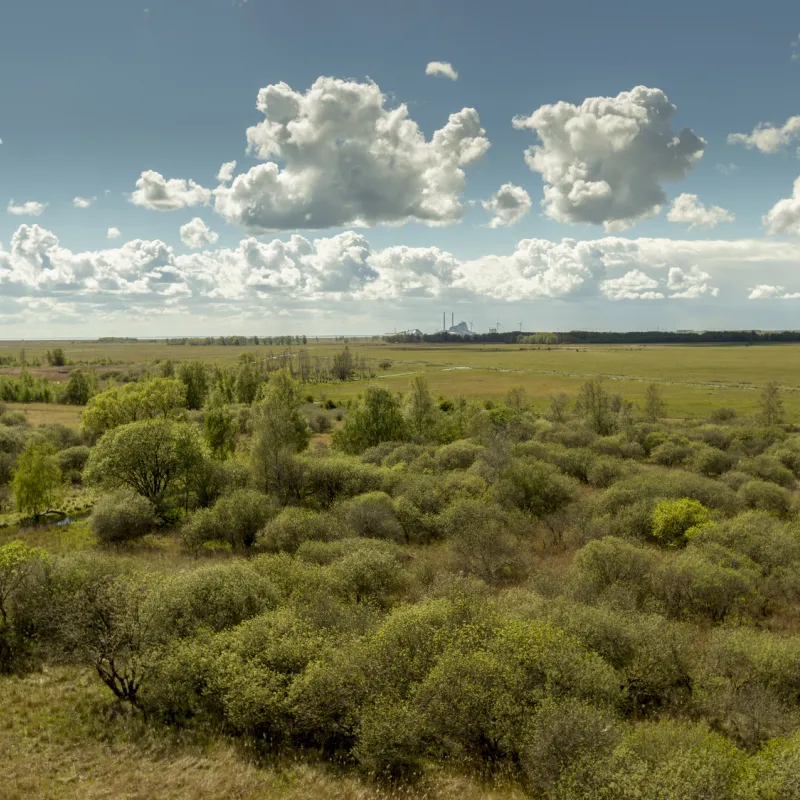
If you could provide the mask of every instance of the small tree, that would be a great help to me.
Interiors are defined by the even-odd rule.
[[[505,405],[517,411],[524,411],[528,409],[530,405],[526,390],[520,386],[510,388],[506,395],[505,400]]]
[[[12,482],[12,486],[18,510],[37,519],[47,510],[53,507],[59,501],[62,478],[58,458],[51,443],[32,439],[19,456]]]
[[[568,416],[569,396],[563,392],[550,397],[550,404],[548,416],[551,421],[557,423],[562,423],[566,421]]]
[[[347,380],[352,376],[354,369],[352,354],[346,346],[344,350],[334,355],[331,370],[334,377],[341,381]]]
[[[80,370],[71,371],[64,397],[64,403],[74,405],[86,405],[93,394],[96,386],[95,374]]]
[[[368,387],[361,402],[349,412],[342,427],[333,433],[333,445],[348,454],[357,454],[384,441],[401,441],[407,438],[407,426],[402,414],[399,398],[386,389],[375,387]]]
[[[436,407],[435,402],[428,388],[427,380],[422,376],[416,376],[412,379],[410,391],[405,399],[406,417],[410,429],[414,436],[424,440],[429,438],[436,420]]]
[[[590,427],[597,433],[604,436],[613,432],[613,417],[610,404],[610,398],[603,387],[601,378],[593,378],[583,384],[580,394],[576,403],[576,411],[585,418]]]
[[[210,401],[208,409],[205,414],[204,423],[205,438],[215,457],[224,459],[232,455],[236,447],[236,436],[238,425],[230,410],[223,401],[221,395],[215,391]]]
[[[297,483],[297,466],[294,462],[294,454],[304,451],[310,439],[310,431],[306,420],[299,410],[303,402],[298,382],[284,369],[276,373],[267,385],[264,399],[255,406],[252,421],[253,437],[250,454],[251,473],[258,487],[264,491],[274,493],[281,504],[285,505],[296,495]]]
[[[651,422],[656,422],[666,414],[666,405],[662,397],[659,385],[655,383],[650,383],[647,387],[645,394],[644,409],[644,414],[647,420]]]
[[[179,379],[186,385],[186,407],[193,410],[201,409],[205,402],[208,391],[208,377],[206,366],[200,361],[181,363],[178,371]]]
[[[775,381],[769,381],[762,389],[759,400],[761,421],[766,425],[773,425],[782,422],[784,411],[780,385]]]

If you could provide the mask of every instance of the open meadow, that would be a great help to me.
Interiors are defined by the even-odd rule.
[[[306,345],[169,345],[163,341],[114,342],[64,341],[23,343],[27,362],[39,361],[41,365],[28,368],[34,375],[65,382],[72,366],[86,365],[102,378],[113,373],[111,380],[128,371],[156,370],[165,361],[181,362],[199,360],[206,364],[232,366],[243,353],[252,353],[257,360],[281,360],[281,354],[306,351],[310,359],[318,358],[327,363],[347,345],[356,360],[362,358],[375,374],[374,380],[394,391],[405,392],[413,375],[425,375],[433,393],[452,399],[459,397],[501,400],[512,386],[523,386],[535,409],[545,410],[553,394],[564,393],[574,397],[581,384],[589,378],[604,377],[610,391],[639,404],[649,383],[660,383],[670,414],[676,417],[705,417],[714,407],[729,406],[746,415],[756,410],[758,390],[771,380],[782,385],[788,418],[800,420],[800,344],[725,345],[545,346],[466,344],[394,344],[368,339],[341,341],[310,339]],[[29,403],[23,407],[34,424],[46,420],[70,423],[77,419],[76,409]],[[316,395],[345,400],[363,393],[364,380],[310,385],[309,390]],[[45,353],[55,347],[63,347],[69,360],[69,366],[46,366]],[[23,342],[0,342],[0,358],[19,358]],[[18,376],[20,367],[3,367],[0,375]]]

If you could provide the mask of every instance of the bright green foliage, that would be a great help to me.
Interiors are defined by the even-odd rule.
[[[611,400],[604,388],[601,379],[595,378],[584,383],[581,389],[575,408],[576,412],[585,419],[588,426],[596,433],[602,436],[608,435],[613,432],[614,424],[614,417],[611,408]]]
[[[401,441],[407,438],[408,428],[402,413],[400,399],[388,390],[378,387],[371,386],[366,389],[363,399],[349,411],[341,428],[333,433],[333,446],[347,454],[358,454],[383,442],[392,441]]]
[[[186,406],[186,388],[180,381],[164,378],[156,378],[152,380],[130,383],[104,391],[91,398],[83,415],[83,423],[86,430],[96,435],[128,423],[145,419],[175,419]]]
[[[685,544],[688,530],[701,527],[710,521],[709,511],[697,500],[683,498],[676,500],[662,500],[655,507],[653,513],[652,535],[658,541],[667,546],[673,547]]]
[[[240,361],[236,376],[235,385],[236,398],[239,403],[250,405],[255,401],[260,387],[263,381],[257,366],[252,359],[247,358]]]
[[[27,514],[36,519],[45,511],[52,508],[58,503],[61,493],[62,477],[57,454],[54,447],[49,443],[34,438],[30,440],[18,458],[12,481],[12,487],[17,507],[23,514]]]
[[[85,475],[87,482],[110,489],[127,486],[150,501],[160,514],[165,511],[172,493],[179,492],[180,502],[184,504],[189,488],[192,471],[204,456],[204,446],[198,430],[190,424],[161,419],[152,419],[122,425],[106,433],[92,451]]]
[[[12,599],[23,583],[27,574],[34,565],[47,560],[47,555],[43,550],[29,547],[20,541],[13,541],[0,546],[0,634],[9,623]]]

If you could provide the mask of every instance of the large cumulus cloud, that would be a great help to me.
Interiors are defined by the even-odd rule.
[[[705,142],[689,128],[674,134],[671,121],[676,109],[661,89],[638,86],[615,97],[588,97],[580,106],[564,102],[542,106],[529,116],[514,118],[514,127],[533,131],[541,142],[526,149],[525,160],[531,169],[540,173],[545,184],[543,204],[547,216],[559,222],[599,224],[612,232],[630,227],[635,221],[658,213],[666,199],[661,182],[683,178],[703,153]]]
[[[719,295],[718,280],[737,272],[754,298],[786,297],[794,295],[781,287],[800,255],[796,242],[776,240],[689,240],[602,238],[590,241],[523,239],[509,252],[491,253],[465,260],[440,248],[397,246],[374,250],[365,236],[353,230],[315,239],[299,235],[266,241],[247,236],[234,246],[178,255],[163,241],[135,239],[115,247],[79,252],[65,248],[54,233],[36,224],[18,226],[6,250],[0,246],[0,319],[7,324],[34,310],[79,323],[118,313],[141,321],[150,315],[185,314],[199,321],[211,317],[264,319],[266,315],[291,313],[295,309],[340,320],[358,312],[364,328],[380,329],[385,302],[405,316],[419,304],[498,303],[671,300],[690,301],[702,298],[710,302]]]
[[[479,160],[489,147],[476,110],[467,107],[452,115],[428,142],[404,104],[388,109],[386,98],[376,83],[321,77],[303,94],[282,82],[260,89],[256,106],[265,119],[247,130],[248,151],[263,161],[215,190],[215,208],[222,216],[253,234],[284,230],[402,223],[414,219],[431,225],[457,221],[465,211],[460,198],[466,182],[463,168]]]

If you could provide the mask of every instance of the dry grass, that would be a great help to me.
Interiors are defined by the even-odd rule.
[[[58,668],[25,677],[0,677],[0,796],[5,800],[182,800],[268,800],[320,800],[324,798],[347,800],[411,800],[418,797],[433,800],[519,800],[525,795],[514,789],[491,787],[435,771],[418,786],[386,791],[352,774],[339,773],[321,764],[294,762],[279,762],[259,767],[232,743],[171,733],[147,727],[140,719],[111,706],[103,690],[89,673],[71,668]]]

